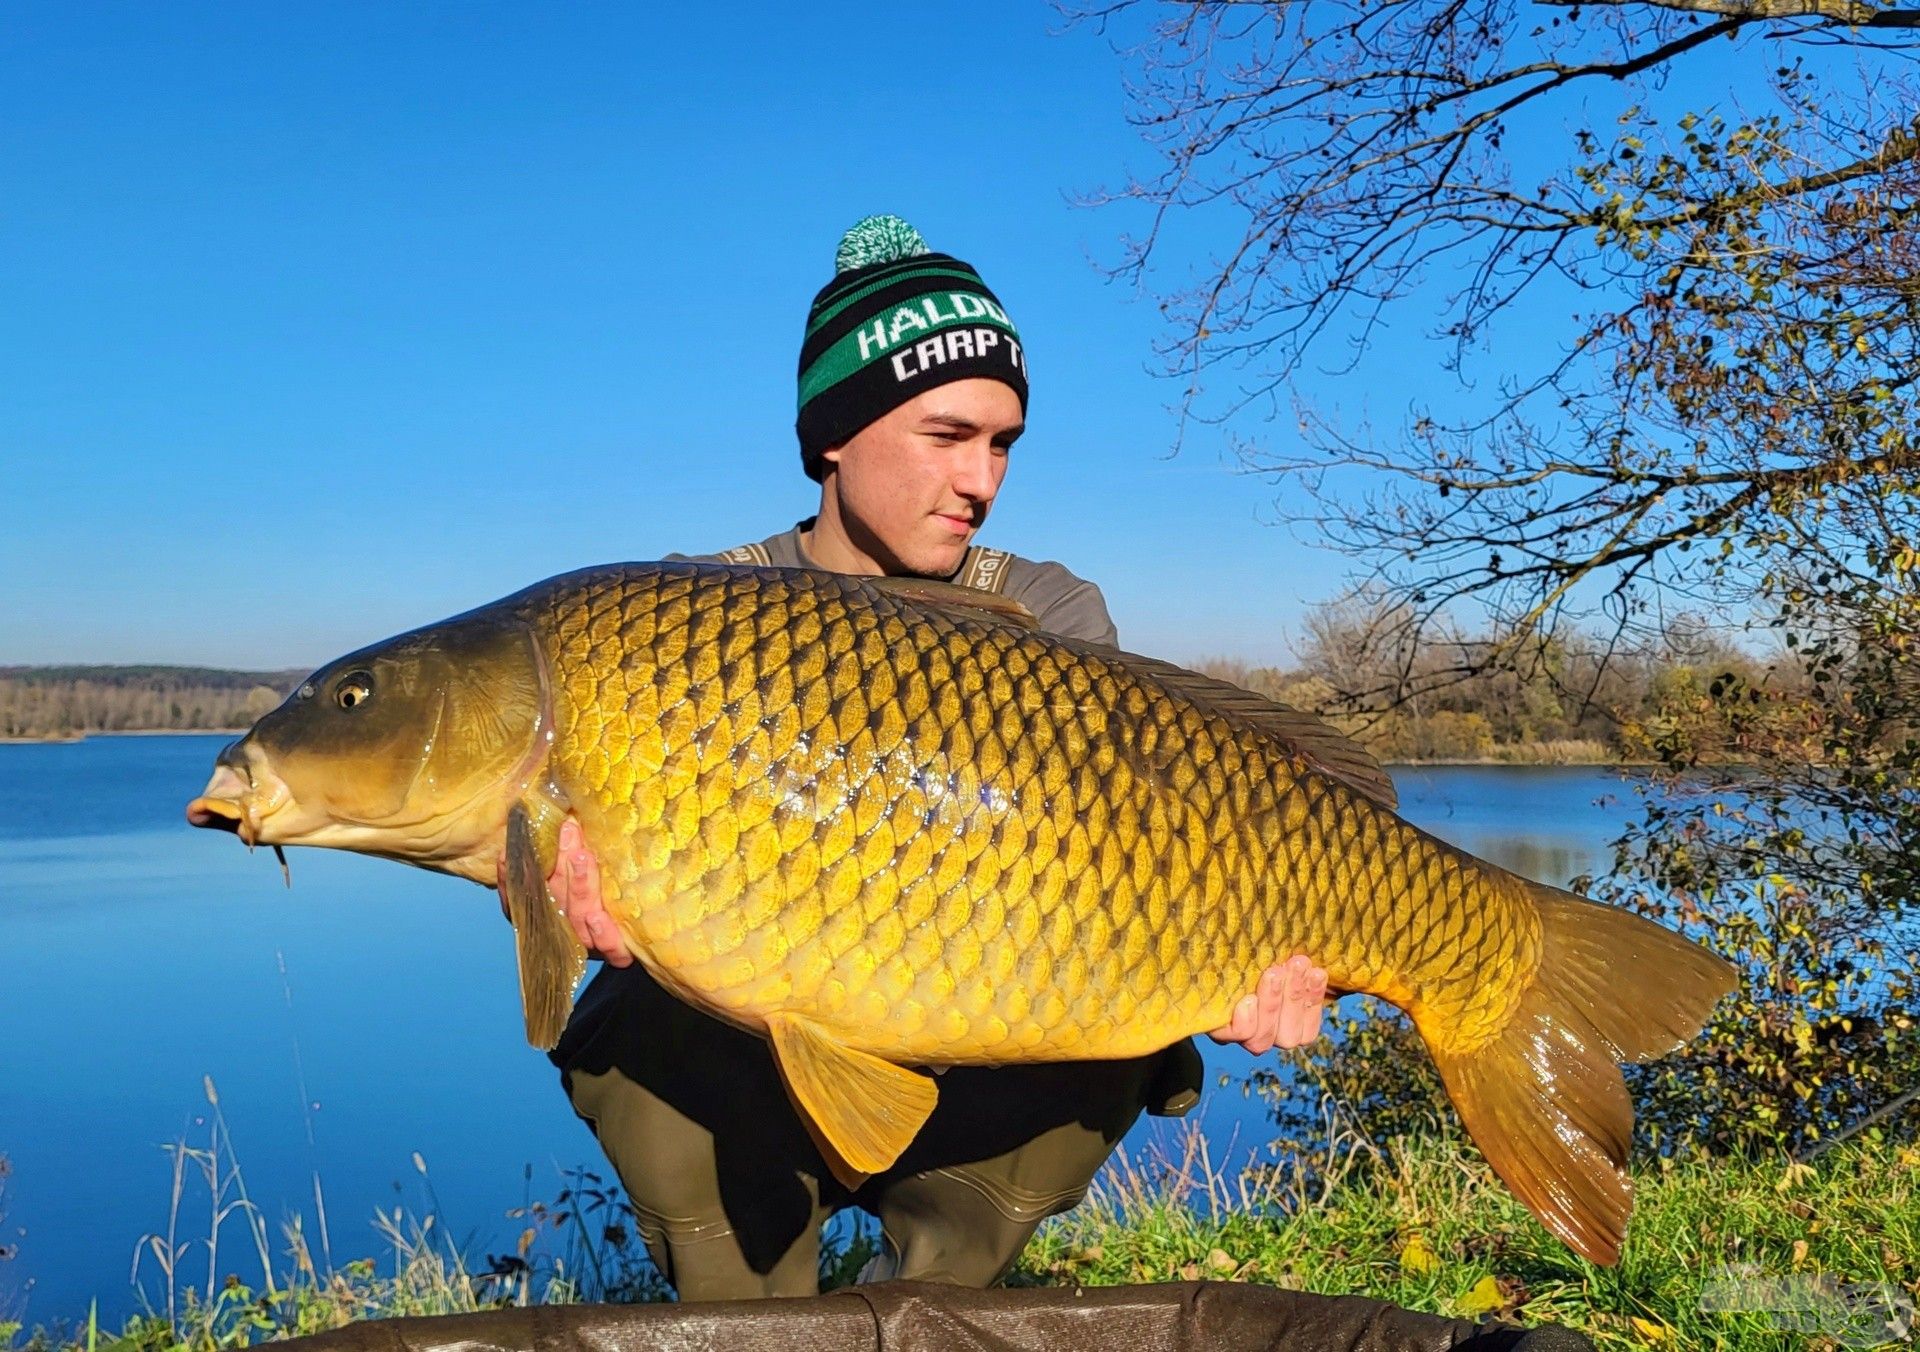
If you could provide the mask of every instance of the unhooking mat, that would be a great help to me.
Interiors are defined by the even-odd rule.
[[[771,1352],[775,1349],[840,1349],[897,1352],[1043,1352],[1058,1348],[1104,1352],[1247,1352],[1266,1348],[1291,1352],[1595,1352],[1587,1338],[1563,1328],[1476,1324],[1413,1312],[1359,1297],[1331,1297],[1241,1283],[1197,1282],[1115,1287],[974,1290],[934,1284],[899,1281],[848,1288],[813,1298],[622,1306],[545,1306],[466,1315],[372,1321],[279,1345],[288,1352],[691,1352]]]

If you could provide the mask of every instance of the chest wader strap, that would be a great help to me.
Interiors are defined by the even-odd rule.
[[[976,546],[969,549],[960,571],[954,579],[957,584],[996,594],[1003,593],[1007,582],[1007,566],[1012,556],[1005,550]]]

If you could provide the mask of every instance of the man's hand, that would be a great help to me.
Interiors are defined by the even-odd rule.
[[[1303,1047],[1320,1036],[1327,973],[1302,954],[1297,954],[1283,964],[1273,964],[1262,974],[1254,994],[1247,995],[1236,1005],[1231,1023],[1207,1034],[1215,1043],[1242,1045],[1248,1053],[1258,1056],[1276,1046],[1286,1049]]]
[[[546,884],[561,913],[567,918],[575,934],[591,956],[602,959],[614,967],[628,967],[634,960],[618,927],[602,902],[597,858],[585,844],[579,824],[570,817],[562,824],[555,867]],[[497,863],[504,878],[504,855]],[[504,893],[501,908],[506,913]]]

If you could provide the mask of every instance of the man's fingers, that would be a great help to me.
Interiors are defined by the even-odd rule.
[[[1255,1030],[1258,1013],[1258,1001],[1256,995],[1247,995],[1237,1002],[1230,1022],[1209,1032],[1207,1036],[1216,1043],[1224,1045],[1244,1042]]]
[[[576,936],[586,948],[595,948],[594,928],[597,921],[605,916],[598,893],[598,871],[593,855],[577,845],[563,854],[557,871],[566,877],[564,911]]]
[[[1285,962],[1271,965],[1261,974],[1254,993],[1236,1003],[1231,1022],[1207,1034],[1215,1043],[1240,1045],[1256,1057],[1275,1047],[1291,1049],[1308,1045],[1320,1036],[1327,985],[1327,973],[1303,954],[1296,954]]]
[[[588,924],[590,936],[586,946],[605,960],[608,965],[619,968],[631,965],[633,957],[618,926],[609,913],[601,909]]]
[[[1256,987],[1257,1014],[1254,1028],[1250,1036],[1242,1039],[1242,1044],[1248,1053],[1255,1056],[1262,1055],[1273,1047],[1279,1031],[1279,1022],[1288,989],[1288,973],[1281,965],[1272,965],[1263,972]]]
[[[599,871],[595,854],[583,844],[578,843],[565,854],[570,880],[571,895],[575,901],[593,910],[600,910],[603,906],[601,895]]]
[[[1289,965],[1289,977],[1287,998],[1279,1018],[1278,1045],[1290,1049],[1306,1046],[1320,1036],[1326,990],[1326,972],[1303,958],[1296,958]]]
[[[571,857],[583,848],[583,838],[577,822],[570,817],[564,820],[560,829],[557,853],[554,868],[547,881],[550,893],[563,912],[569,910],[570,874],[569,862]]]
[[[633,959],[619,926],[604,906],[597,858],[586,844],[577,823],[570,819],[563,825],[561,836],[563,852],[556,872],[565,876],[567,916],[576,936],[587,950],[616,968],[630,966]]]
[[[620,929],[605,908],[601,893],[597,859],[585,842],[579,823],[570,817],[561,824],[557,859],[546,883],[554,903],[567,920],[574,935],[583,946],[616,967],[626,967],[634,961]],[[507,865],[503,854],[496,859],[496,879],[503,884]],[[503,891],[500,900],[503,916],[510,915]]]

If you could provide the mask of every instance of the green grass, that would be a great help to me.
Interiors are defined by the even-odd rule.
[[[1012,1277],[1016,1285],[1105,1284],[1211,1278],[1374,1297],[1428,1313],[1568,1324],[1607,1348],[1835,1348],[1873,1345],[1844,1326],[1844,1297],[1883,1311],[1920,1298],[1920,1149],[1881,1140],[1841,1146],[1809,1168],[1781,1160],[1653,1166],[1640,1174],[1633,1230],[1618,1268],[1587,1264],[1548,1236],[1466,1148],[1444,1141],[1379,1151],[1349,1143],[1316,1172],[1218,1169],[1198,1132],[1184,1132],[1149,1159],[1116,1158],[1083,1206],[1043,1227]],[[154,1277],[171,1293],[117,1332],[84,1323],[29,1334],[0,1323],[0,1342],[43,1352],[141,1352],[178,1348],[207,1352],[338,1327],[357,1320],[593,1299],[659,1299],[665,1292],[634,1235],[616,1192],[582,1171],[558,1197],[518,1213],[524,1228],[514,1254],[477,1264],[448,1242],[433,1218],[377,1217],[380,1252],[336,1263],[315,1255],[315,1239],[298,1220],[271,1243],[233,1162],[215,1101],[209,1145],[177,1148],[175,1193],[204,1186],[221,1221],[210,1235],[184,1242],[171,1233],[149,1238]],[[1743,1264],[1749,1286],[1764,1277],[1817,1305],[1801,1314],[1702,1310],[1703,1297],[1730,1264]],[[822,1277],[829,1286],[850,1281],[874,1245],[870,1227],[823,1256]]]
[[[1842,1298],[1898,1313],[1901,1300],[1920,1303],[1920,1150],[1882,1141],[1837,1148],[1811,1167],[1778,1161],[1660,1165],[1639,1173],[1631,1235],[1617,1268],[1586,1263],[1553,1239],[1495,1179],[1477,1154],[1450,1143],[1411,1144],[1379,1157],[1368,1150],[1349,1153],[1312,1195],[1250,1176],[1223,1180],[1191,1142],[1182,1155],[1136,1166],[1121,1160],[1084,1206],[1045,1228],[1022,1258],[1019,1281],[1102,1284],[1220,1276],[1330,1294],[1357,1294],[1436,1314],[1474,1318],[1491,1311],[1523,1323],[1556,1322],[1583,1331],[1601,1347],[1802,1348],[1823,1346],[1819,1332],[1840,1333]],[[1779,1315],[1701,1310],[1703,1298],[1743,1275],[1749,1290],[1764,1277],[1825,1307],[1805,1312],[1806,1329],[1785,1328]]]

